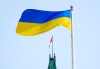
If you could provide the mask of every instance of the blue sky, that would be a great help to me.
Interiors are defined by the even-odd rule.
[[[0,43],[0,69],[47,69],[49,57],[49,53],[51,53],[51,49],[48,47],[50,38],[53,34],[54,38],[54,51],[56,55],[57,63],[57,69],[71,69],[71,61],[70,35],[70,31],[65,28],[62,26],[57,27],[50,31],[36,36],[33,36],[29,37],[17,35],[15,31],[18,23],[18,21],[21,16],[22,12],[26,9],[36,9],[52,11],[58,11],[68,9],[70,8],[70,4],[74,6],[73,17],[74,38],[75,55],[75,59],[76,69],[100,69],[100,32],[99,28],[100,24],[100,1],[98,0],[79,0],[75,1],[69,0],[26,0],[28,1],[22,0],[15,0],[17,1],[11,0],[0,0]]]

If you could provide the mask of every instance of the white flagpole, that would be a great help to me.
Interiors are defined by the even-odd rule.
[[[53,35],[51,39],[52,39],[52,59],[53,57]]]
[[[73,27],[72,20],[72,16],[73,6],[70,6],[71,10],[71,57],[72,69],[75,69],[75,65],[74,60],[75,62],[74,58],[75,58],[74,54],[74,50],[73,41]]]

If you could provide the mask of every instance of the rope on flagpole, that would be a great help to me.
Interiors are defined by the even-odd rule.
[[[74,60],[75,62],[74,58],[75,58],[74,54],[74,50],[73,41],[73,27],[72,20],[72,16],[73,6],[70,6],[71,10],[71,56],[72,58],[71,59],[72,63],[71,61],[72,65],[72,69],[75,69],[75,65]]]

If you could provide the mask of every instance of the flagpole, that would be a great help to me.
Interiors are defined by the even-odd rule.
[[[52,59],[53,57],[53,35],[52,37]]]
[[[73,27],[72,20],[72,16],[73,6],[70,6],[71,10],[71,57],[72,69],[75,69],[75,65],[74,60],[75,56],[74,58],[74,52],[73,39]]]

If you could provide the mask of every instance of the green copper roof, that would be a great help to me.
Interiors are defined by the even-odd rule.
[[[54,57],[49,57],[49,62],[48,69],[56,69],[56,56],[54,54]]]

